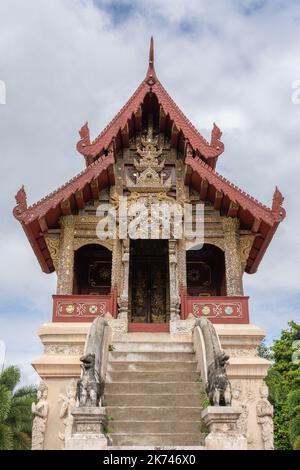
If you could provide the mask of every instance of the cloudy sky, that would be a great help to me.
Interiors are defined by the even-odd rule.
[[[89,121],[92,136],[96,136],[132,94],[145,75],[150,35],[154,34],[156,70],[161,81],[180,107],[201,132],[208,138],[214,120],[222,129],[226,148],[218,163],[218,171],[269,206],[276,184],[284,194],[287,218],[280,227],[256,275],[245,276],[245,292],[251,296],[250,310],[252,322],[267,329],[269,343],[293,319],[299,322],[300,232],[299,196],[300,162],[300,114],[299,93],[292,88],[300,84],[300,2],[296,0],[118,0],[0,0],[0,81],[5,83],[7,92],[6,105],[0,104],[1,199],[0,268],[0,338],[7,346],[6,363],[22,366],[24,382],[37,381],[29,362],[42,351],[36,332],[38,325],[51,320],[51,295],[55,290],[55,274],[46,275],[42,273],[24,234],[12,215],[15,192],[24,183],[30,204],[41,198],[83,169],[83,159],[75,150],[79,129],[85,121]]]

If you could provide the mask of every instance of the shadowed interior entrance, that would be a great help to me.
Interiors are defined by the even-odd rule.
[[[139,323],[162,324],[169,321],[169,275],[168,252],[168,240],[132,240],[130,248],[130,274],[129,278],[130,286],[130,317],[132,323]]]

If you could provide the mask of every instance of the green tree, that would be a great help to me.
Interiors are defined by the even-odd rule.
[[[32,421],[31,406],[32,402],[36,400],[36,389],[33,387],[25,387],[15,390],[21,376],[19,368],[14,366],[10,366],[3,371],[0,375],[0,450],[23,450],[30,449],[31,445],[31,435]]]
[[[266,380],[269,390],[269,398],[274,407],[274,440],[276,449],[284,450],[297,449],[300,445],[300,369],[298,361],[293,360],[294,346],[295,341],[300,340],[300,325],[292,321],[288,324],[288,328],[282,331],[280,338],[274,341],[273,345],[270,349],[270,355],[268,358],[272,360],[273,364],[269,370]]]
[[[269,361],[272,357],[272,354],[269,347],[266,346],[265,338],[260,344],[258,348],[258,356],[262,358],[268,359]]]

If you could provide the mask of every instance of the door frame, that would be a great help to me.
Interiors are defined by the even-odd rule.
[[[169,247],[168,240],[150,240],[147,239],[143,240],[130,240],[130,252],[129,275],[129,313],[128,331],[149,331],[153,332],[158,331],[169,331],[170,303],[170,284],[169,261]],[[166,321],[161,323],[152,323],[149,317],[151,315],[151,311],[147,312],[147,322],[142,322],[140,323],[131,321],[132,317],[132,294],[133,290],[132,277],[134,273],[134,264],[135,260],[142,263],[143,257],[147,258],[146,264],[148,264],[147,273],[147,291],[148,301],[147,299],[148,308],[151,309],[151,297],[149,297],[149,282],[152,277],[151,272],[151,261],[155,262],[165,257],[165,280],[166,290],[165,297]],[[134,242],[141,242],[145,243],[154,241],[162,242],[162,249],[164,242],[166,251],[160,255],[152,257],[145,249],[145,255],[136,253],[134,253]]]

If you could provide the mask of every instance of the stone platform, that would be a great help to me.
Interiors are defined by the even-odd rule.
[[[180,334],[160,333],[125,333],[121,331],[111,333],[106,379],[105,404],[109,416],[115,418],[108,423],[108,433],[111,437],[111,448],[145,448],[168,447],[173,448],[200,447],[204,446],[204,437],[201,432],[201,410],[199,372],[199,364],[196,357],[191,333]],[[83,354],[84,344],[90,323],[52,323],[40,326],[39,335],[45,347],[43,355],[34,361],[33,365],[41,377],[46,381],[49,388],[48,398],[49,412],[45,437],[45,449],[61,449],[64,445],[58,435],[64,428],[60,412],[59,396],[66,393],[66,389],[72,378],[79,379],[80,371],[79,357]],[[260,426],[257,421],[256,406],[260,399],[259,390],[269,366],[268,361],[257,356],[257,347],[264,336],[264,331],[253,325],[221,325],[215,325],[223,348],[230,356],[228,375],[233,387],[234,395],[234,404],[243,407],[240,425],[247,428],[248,448],[263,449],[263,444]]]

